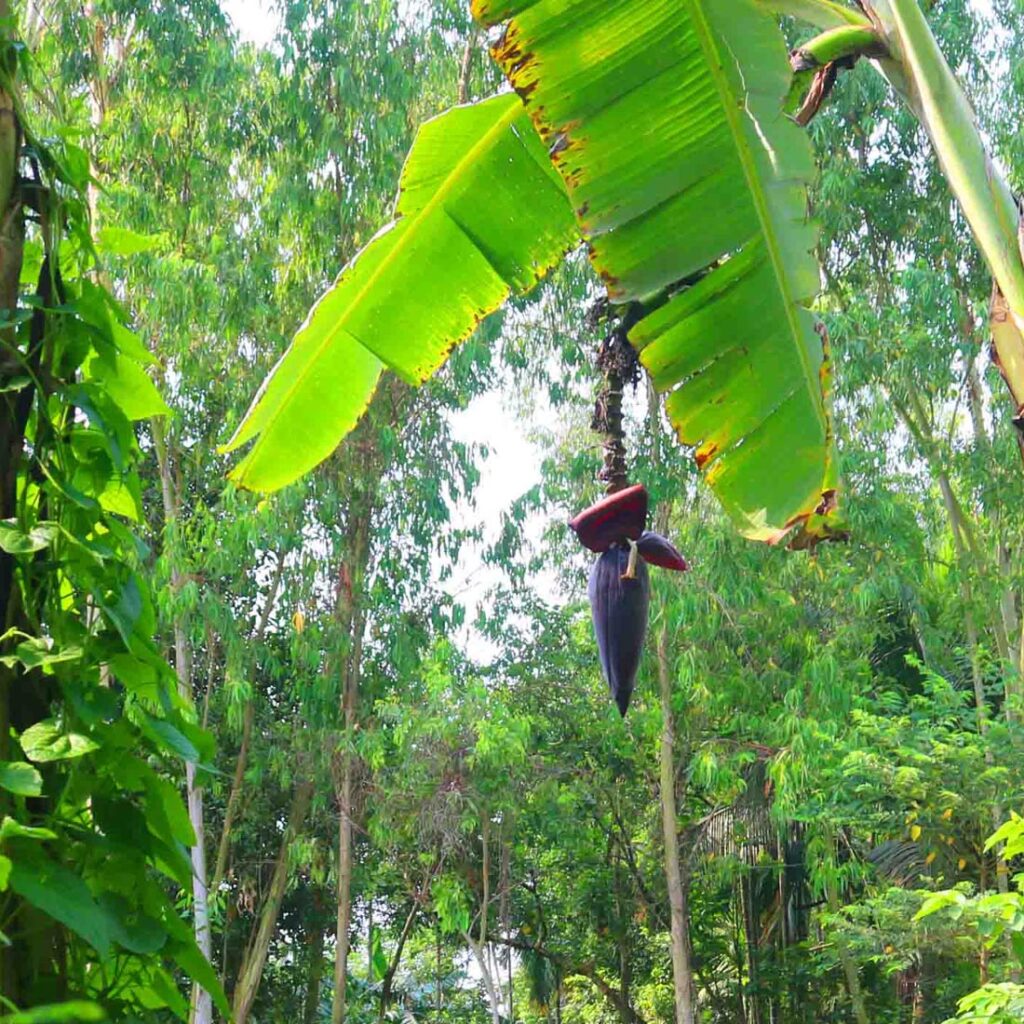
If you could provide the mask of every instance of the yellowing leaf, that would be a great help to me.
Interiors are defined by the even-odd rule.
[[[911,839],[916,842],[920,839],[922,833],[922,829],[920,825],[914,825],[911,827],[910,832]]]

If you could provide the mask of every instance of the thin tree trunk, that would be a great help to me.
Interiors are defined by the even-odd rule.
[[[331,1024],[344,1024],[346,1016],[347,983],[351,914],[351,887],[354,867],[353,794],[355,763],[352,748],[355,730],[365,617],[361,608],[362,586],[369,559],[373,499],[350,512],[353,517],[349,531],[349,563],[341,568],[338,592],[338,617],[341,637],[349,644],[342,662],[342,716],[344,724],[344,744],[340,785],[337,794],[339,813],[339,842],[337,884],[336,954]]]
[[[592,962],[576,962],[552,951],[537,943],[531,944],[518,939],[508,938],[499,938],[494,940],[515,949],[532,952],[550,961],[558,971],[559,993],[565,980],[571,977],[583,977],[589,980],[615,1010],[626,1024],[645,1024],[644,1020],[635,1010],[630,1003],[627,992],[622,988],[616,988],[603,978]],[[473,943],[472,936],[466,935],[467,942]]]
[[[872,1024],[867,1013],[860,981],[857,964],[850,952],[845,939],[841,934],[837,934],[835,939],[840,961],[846,980],[848,994],[857,1024]],[[838,893],[834,884],[830,882],[827,887],[826,897],[830,912],[835,915],[840,909]]]
[[[442,943],[441,934],[439,926],[435,926],[436,964],[436,1010],[439,1016],[443,1008],[443,982],[442,959]]]
[[[383,979],[382,980],[379,1019],[383,1020],[391,1002],[394,979],[400,964],[405,945],[419,911],[419,906],[414,901],[403,927],[396,948]]]
[[[471,30],[466,42],[460,66],[457,95],[459,105],[468,103],[470,98],[469,83],[474,56],[478,43],[478,29],[474,26]]]
[[[501,856],[499,874],[499,915],[502,934],[508,936],[510,932],[511,856],[511,834],[510,819],[506,818],[502,821],[501,838]],[[509,1021],[515,1023],[512,957],[511,947],[505,947],[505,963],[507,978],[507,1000]],[[495,950],[495,958],[497,963],[497,950]]]
[[[633,1013],[631,997],[632,979],[632,962],[628,936],[628,917],[622,896],[621,857],[616,852],[613,874],[615,892],[616,914],[615,937],[619,960],[620,985],[623,998],[619,1008],[621,1024],[629,1024]]]
[[[21,131],[16,112],[16,96],[0,88],[0,314],[13,314],[18,304],[24,245],[25,225],[18,180],[18,165],[21,142]],[[2,396],[2,420],[0,428],[0,514],[6,519],[14,516],[17,490],[17,472],[24,441],[23,432],[18,429],[19,416],[15,394],[5,389]],[[10,755],[10,704],[14,670],[0,667],[0,759],[7,760]],[[9,629],[14,577],[14,555],[0,550],[0,632]],[[16,327],[0,328],[0,340],[6,352],[14,352],[17,342]],[[4,358],[2,366],[2,383],[6,385],[21,369],[18,361]],[[0,20],[11,18],[9,0],[0,0]],[[14,35],[3,32],[0,37],[5,47],[14,40]],[[0,808],[8,800],[6,795],[0,791]]]
[[[209,913],[203,803],[203,790],[196,785],[196,766],[190,762],[186,762],[186,784],[189,818],[192,823],[196,840],[191,852],[193,883],[194,922],[197,945],[208,961],[212,963],[212,935]],[[197,983],[192,987],[191,1004],[191,1024],[212,1024],[212,999],[209,993]],[[189,683],[189,694],[191,697],[191,683]]]
[[[1010,582],[1013,577],[1013,556],[1005,537],[1001,504],[997,500],[992,511],[993,530],[996,536],[996,560],[998,579],[1007,583],[999,596],[999,617],[997,623],[997,639],[1005,666],[1006,713],[1008,720],[1012,721],[1022,697],[1021,654],[1018,638],[1019,624],[1014,590]],[[976,359],[972,358],[968,366],[967,379],[968,401],[975,440],[995,469],[995,459],[992,443],[985,423],[982,388]],[[965,329],[966,341],[974,341],[972,332]]]
[[[466,938],[478,963],[490,1005],[492,1024],[500,1024],[501,1019],[500,1010],[501,999],[500,990],[500,983],[496,981],[487,958],[489,903],[490,899],[490,822],[488,810],[483,806],[480,813],[481,823],[481,907],[479,917],[479,934],[477,940],[467,933]]]
[[[25,224],[18,181],[18,165],[21,142],[21,131],[16,112],[16,96],[0,88],[0,314],[11,313],[17,308],[23,259]],[[0,399],[0,518],[7,519],[16,515],[17,479],[24,443],[20,393],[5,389]],[[0,666],[0,761],[11,758],[12,713],[16,713],[22,694],[23,673],[13,667]],[[17,937],[12,945],[0,945],[0,991],[13,1003],[21,1001],[20,963],[27,950]],[[13,624],[17,600],[14,555],[0,550],[0,632],[6,632]],[[14,353],[17,342],[16,327],[0,329],[0,342],[5,353]],[[4,384],[20,372],[19,361],[4,356],[0,381]],[[4,53],[16,37],[16,31],[0,30]],[[0,18],[6,23],[11,16],[9,0],[0,0]],[[10,797],[0,790],[0,817],[7,811]],[[17,87],[12,73],[12,88]]]
[[[477,939],[466,933],[465,938],[477,962],[488,999],[492,1024],[501,1024],[500,1002],[501,1000],[499,986],[492,973],[486,954],[486,946]]]
[[[913,1024],[920,1024],[926,1020],[926,1006],[923,987],[921,980],[920,973],[915,977],[913,993],[911,1017]]]
[[[194,927],[197,945],[208,961],[212,961],[212,937],[209,916],[202,789],[196,785],[196,769],[194,764],[186,762],[186,792],[189,817],[196,840],[191,850]],[[183,581],[177,557],[175,529],[179,517],[180,501],[175,477],[172,453],[165,434],[163,419],[153,418],[151,426],[160,475],[165,531],[166,553],[171,566],[171,587],[176,594],[180,591]],[[191,669],[191,654],[185,622],[181,615],[175,615],[173,624],[174,658],[180,694],[190,705],[193,700]],[[197,983],[192,987],[190,1018],[192,1024],[212,1024],[212,997]]]
[[[969,522],[952,488],[951,483],[940,462],[934,439],[928,429],[928,419],[919,398],[912,394],[913,414],[896,402],[896,407],[924,454],[938,483],[950,524],[959,571],[961,595],[964,609],[964,625],[971,656],[971,668],[979,734],[984,741],[988,730],[988,711],[981,666],[981,652],[980,635],[975,618],[971,576],[973,571],[983,572],[982,555]],[[1003,896],[1009,893],[1009,871],[1004,860],[996,858],[996,888]],[[994,830],[1002,826],[1004,813],[1001,801],[995,801],[992,808],[991,819]],[[1000,609],[996,609],[994,629],[997,634],[1004,621]],[[994,764],[993,752],[986,746],[984,756],[987,765]],[[1005,940],[1013,962],[1011,936],[1007,933]],[[1008,720],[1012,721],[1011,702],[1008,698],[1006,713]],[[1014,969],[1011,976],[1019,978],[1019,971]],[[1008,653],[1008,645],[1004,642],[1000,647]]]
[[[748,989],[747,1010],[751,1024],[762,1024],[763,1019],[760,968],[760,948],[758,938],[758,921],[751,873],[747,871],[740,876],[740,894],[743,928],[748,966]]]
[[[288,823],[280,845],[270,886],[261,909],[259,924],[248,947],[234,992],[232,1010],[234,1024],[246,1024],[257,994],[287,886],[289,849],[301,831],[310,808],[313,792],[313,782],[303,780],[296,784],[288,817]]]
[[[353,759],[348,748],[354,717],[346,707],[346,740],[341,787],[338,795],[339,813],[339,838],[335,969],[334,974],[334,991],[332,1005],[332,1024],[341,1024],[345,1021],[347,1006],[347,983],[351,912],[351,886],[353,870],[353,832],[351,823],[352,807],[352,787]]]
[[[694,1024],[693,990],[688,921],[687,883],[684,879],[679,856],[677,811],[675,796],[675,734],[667,625],[663,624],[658,638],[657,660],[662,719],[662,730],[660,748],[660,796],[665,854],[665,867],[671,915],[671,942],[676,1024]]]
[[[316,1024],[319,1014],[319,1008],[322,985],[324,957],[325,926],[318,921],[311,934],[310,941],[309,964],[303,1014],[303,1024]]]
[[[242,736],[225,813],[210,890],[216,893],[224,879],[231,847],[233,825],[241,800],[255,718],[255,699],[250,695],[243,714]],[[282,582],[285,562],[284,554],[279,552],[274,574],[264,607],[252,638],[251,646],[256,649],[263,641]]]

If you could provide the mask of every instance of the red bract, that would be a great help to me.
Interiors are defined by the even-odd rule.
[[[669,570],[685,572],[689,570],[689,565],[685,558],[672,543],[662,536],[653,532],[645,531],[636,543],[640,555],[646,562]]]
[[[569,524],[583,545],[594,552],[603,553],[618,541],[631,540],[636,541],[641,537],[646,525],[648,506],[648,498],[646,490],[641,484],[612,494],[579,514]]]

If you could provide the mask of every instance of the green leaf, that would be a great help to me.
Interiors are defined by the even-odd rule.
[[[188,941],[176,941],[168,946],[169,955],[187,975],[209,993],[219,1011],[226,1017],[231,1016],[226,997],[215,972],[192,938]]]
[[[935,894],[927,898],[913,920],[917,921],[934,914],[951,906],[961,906],[965,903],[966,899],[962,893],[952,890]]]
[[[114,893],[103,893],[99,902],[106,912],[110,923],[112,940],[130,952],[143,956],[153,955],[161,950],[167,942],[167,932],[159,923],[130,905],[126,899]]]
[[[79,1000],[75,1000],[63,1003],[44,1005],[0,1017],[0,1024],[73,1024],[73,1022],[101,1022],[107,1020],[106,1012],[96,1003]]]
[[[0,843],[13,839],[25,839],[35,841],[45,841],[58,839],[57,834],[46,828],[26,826],[8,816],[0,824]]]
[[[379,930],[375,929],[373,935],[371,945],[371,970],[374,982],[384,978],[390,966],[389,960],[384,950],[383,945],[382,938]]]
[[[98,246],[103,251],[118,256],[130,256],[157,250],[164,246],[168,240],[163,234],[147,235],[141,234],[125,228],[104,226],[98,233]]]
[[[110,661],[111,670],[118,681],[133,693],[154,699],[158,696],[160,682],[157,670],[153,665],[131,654],[125,653],[116,655]]]
[[[110,923],[105,912],[97,903],[83,880],[66,868],[41,855],[17,856],[10,877],[10,887],[24,899],[89,942],[101,956],[105,956],[109,948],[111,935]]]
[[[197,763],[200,759],[199,749],[178,729],[168,721],[146,713],[142,726],[144,730],[157,745],[168,752],[176,754],[191,763]]]
[[[91,162],[87,151],[80,146],[64,138],[62,142],[62,150],[61,157],[57,157],[56,152],[52,151],[62,178],[69,184],[79,191],[84,191],[91,177]]]
[[[143,512],[140,490],[137,477],[130,475],[125,477],[111,480],[106,487],[98,496],[99,504],[105,511],[122,516],[130,521],[138,523],[142,522]]]
[[[984,847],[985,852],[990,852],[998,843],[1003,843],[1009,846],[1019,844],[1024,838],[1024,820],[1018,815],[1013,813],[1010,820],[1001,825],[986,841]],[[1004,859],[1010,859],[1012,855],[1004,851],[1003,855]]]
[[[170,843],[176,841],[189,847],[195,844],[196,839],[186,806],[177,788],[167,780],[154,774],[145,776],[147,820],[158,835]]]
[[[563,0],[473,0],[474,14],[489,26],[513,16],[494,54],[526,104],[564,179],[594,263],[614,303],[643,302],[654,310],[629,335],[660,393],[681,441],[697,448],[697,461],[727,511],[747,536],[776,542],[800,525],[814,537],[835,531],[836,457],[828,408],[828,353],[806,306],[819,289],[814,230],[807,221],[807,185],[814,175],[812,152],[805,134],[781,113],[791,77],[785,43],[775,19],[752,0],[626,0],[613,4],[578,4]]]
[[[155,384],[138,362],[116,352],[111,358],[96,356],[86,365],[86,373],[89,378],[102,384],[109,396],[119,407],[129,420],[136,421],[169,414],[170,410]]]
[[[31,762],[44,763],[77,758],[96,750],[99,746],[94,741],[80,734],[63,732],[54,720],[44,720],[32,726],[20,735],[19,742],[26,756]]]
[[[77,661],[83,657],[83,650],[78,647],[71,647],[61,650],[53,650],[53,641],[49,638],[39,638],[29,637],[17,646],[14,654],[0,657],[0,663],[10,668],[19,663],[29,670],[39,668],[47,670],[56,664]]]
[[[19,796],[30,797],[37,797],[41,795],[43,780],[39,772],[29,764],[22,762],[0,762],[0,787]]]
[[[116,603],[100,602],[101,606],[120,634],[127,648],[131,651],[136,631],[136,627],[142,617],[145,609],[142,591],[136,578],[133,574],[123,585],[118,594]]]
[[[15,519],[0,521],[0,549],[9,554],[16,555],[24,555],[36,553],[49,547],[60,531],[57,523],[40,523],[26,532]]]
[[[421,384],[443,364],[452,348],[470,334],[480,319],[500,306],[510,294],[531,289],[578,238],[561,184],[517,97],[505,94],[472,106],[459,107],[422,125],[404,170],[394,220],[343,270],[334,287],[321,298],[278,365],[264,383],[249,412],[224,450],[233,451],[259,435],[255,445],[231,475],[242,486],[268,492],[286,485],[326,458],[363,415],[384,367],[391,367],[410,383]]]
[[[11,871],[13,867],[13,863],[10,858],[0,855],[0,892],[5,892],[8,888]]]

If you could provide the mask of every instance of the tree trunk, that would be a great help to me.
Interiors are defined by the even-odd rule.
[[[867,1013],[860,982],[857,964],[850,952],[845,939],[842,935],[836,935],[836,944],[841,965],[845,976],[849,998],[857,1024],[871,1024]],[[838,913],[840,906],[838,893],[834,884],[829,881],[826,896],[829,909],[832,914]]]
[[[477,962],[488,999],[492,1024],[501,1024],[500,1003],[501,1005],[500,986],[494,977],[486,957],[486,946],[478,940],[467,934],[465,938]]]
[[[631,999],[632,977],[632,959],[628,933],[629,922],[622,894],[621,858],[616,852],[613,873],[616,911],[615,938],[619,961],[619,974],[622,999],[618,1007],[622,1024],[631,1024],[633,1012]]]
[[[353,834],[351,825],[352,803],[352,758],[347,749],[344,758],[342,784],[338,795],[339,813],[339,840],[335,968],[334,975],[334,991],[332,1005],[332,1024],[343,1024],[346,1016],[347,1002],[346,990],[350,939],[349,935],[351,918],[351,887],[353,868]],[[346,736],[351,736],[351,718],[346,716]]]
[[[351,889],[354,865],[353,794],[355,763],[352,748],[355,728],[365,617],[360,606],[362,587],[369,559],[373,502],[370,498],[352,510],[349,537],[348,564],[342,563],[338,589],[337,613],[342,640],[347,641],[347,650],[341,664],[342,686],[342,716],[344,724],[344,743],[340,785],[336,788],[339,816],[339,844],[338,848],[336,950],[331,1024],[344,1024],[347,1009],[346,1000],[351,914]]]
[[[694,1024],[693,987],[689,941],[687,884],[680,866],[677,814],[675,795],[675,735],[667,624],[663,624],[658,640],[657,653],[658,674],[662,717],[662,731],[660,749],[660,796],[665,854],[665,868],[671,915],[671,942],[676,1024]]]
[[[197,945],[208,961],[212,961],[212,939],[209,915],[202,788],[196,785],[195,764],[186,763],[186,792],[189,817],[196,840],[191,850],[194,926]],[[183,583],[176,549],[176,529],[180,508],[180,499],[175,478],[173,456],[167,440],[162,419],[156,418],[150,421],[159,469],[165,529],[165,552],[171,567],[171,588],[177,594]],[[193,700],[191,669],[191,653],[184,617],[178,613],[173,621],[174,659],[180,694],[190,705]],[[196,982],[192,987],[190,1017],[191,1024],[212,1024],[212,997]]]
[[[197,945],[208,961],[212,963],[212,935],[209,916],[203,804],[203,790],[196,785],[196,768],[194,764],[186,763],[186,783],[189,818],[195,832],[196,841],[191,851],[193,874],[194,923]],[[212,1024],[212,999],[209,993],[197,983],[193,985],[191,1000],[191,1024]],[[188,691],[191,697],[191,684]]]
[[[616,988],[604,979],[592,963],[573,961],[550,950],[538,943],[531,944],[518,939],[501,937],[495,940],[513,949],[531,951],[548,960],[555,966],[558,972],[559,1000],[561,1000],[561,989],[565,980],[571,977],[584,977],[592,983],[626,1024],[645,1024],[644,1020],[631,1005],[628,994],[624,988]],[[467,942],[473,943],[472,937],[467,935]]]
[[[14,312],[18,304],[20,276],[22,268],[25,226],[18,183],[18,161],[22,135],[16,112],[16,98],[0,88],[0,313]],[[0,406],[0,518],[7,519],[16,515],[17,476],[24,440],[23,430],[19,428],[18,394],[4,389]],[[18,673],[14,667],[0,666],[0,760],[10,760],[11,713]],[[14,555],[0,550],[0,633],[12,627],[12,605],[14,597]],[[0,990],[18,1000],[12,952],[0,946]],[[0,370],[0,383],[5,384],[20,371],[18,361],[5,359]],[[8,327],[0,331],[0,340],[5,351],[13,352],[17,344],[16,328]],[[11,15],[8,0],[0,0],[0,18],[7,20]],[[0,790],[0,812],[6,812],[9,797]],[[1,32],[0,39],[6,47],[13,39],[13,33]]]
[[[319,1008],[323,977],[325,926],[318,921],[310,936],[309,964],[303,1014],[303,1024],[316,1024],[319,1014]]]
[[[758,929],[758,916],[751,873],[748,869],[740,877],[740,896],[743,928],[748,968],[747,1013],[751,1024],[762,1024],[763,1019],[760,968],[760,951]]]
[[[234,1024],[246,1024],[257,994],[287,886],[289,849],[301,831],[310,807],[313,793],[313,782],[301,781],[296,784],[288,817],[288,822],[278,853],[270,886],[261,909],[259,924],[246,952],[233,996],[232,1013]]]
[[[13,313],[18,305],[20,274],[22,269],[25,226],[18,185],[18,162],[21,140],[14,96],[0,88],[0,313]],[[0,517],[7,519],[16,513],[17,472],[24,438],[17,428],[18,419],[15,394],[5,389],[2,396],[0,431]],[[0,666],[0,761],[10,758],[10,708],[15,669]],[[0,550],[0,632],[5,632],[11,626],[10,615],[14,578],[14,556]],[[0,991],[13,991],[13,980],[6,966],[11,958],[0,949]],[[16,328],[8,327],[0,331],[0,339],[5,350],[13,351],[17,343]],[[4,360],[1,383],[5,383],[19,371],[17,362]],[[7,20],[11,15],[8,0],[0,0],[0,18]],[[9,797],[0,791],[0,810],[4,810]],[[5,32],[0,37],[5,47],[14,38]]]
[[[917,396],[911,395],[912,411],[897,405],[897,409],[923,452],[939,485],[950,526],[956,555],[964,613],[964,625],[971,656],[971,667],[979,734],[984,740],[988,730],[988,711],[981,666],[981,647],[980,636],[974,613],[974,601],[971,580],[972,573],[984,574],[986,567],[971,526],[954,492],[950,481],[942,466],[924,407]],[[999,857],[996,862],[996,885],[1000,894],[1007,895],[1009,891],[1009,871],[1005,862]],[[1013,722],[1014,689],[1010,679],[1011,668],[1003,667],[1007,678],[1005,713],[1008,721]],[[1001,801],[995,801],[992,808],[991,817],[993,831],[1003,824],[1004,813]],[[1006,625],[1002,601],[993,616],[993,627],[996,634]],[[1007,932],[1005,940],[1011,963],[1015,963],[1010,936]],[[995,763],[992,751],[986,746],[984,755],[987,766]],[[1004,659],[1009,657],[1008,644],[1005,639],[1000,646]],[[1016,981],[1020,976],[1019,968],[1013,968],[1010,976]]]
[[[230,851],[234,820],[241,802],[241,797],[251,744],[251,740],[255,717],[255,701],[251,695],[244,710],[242,736],[220,838],[210,890],[216,893],[224,879]],[[257,648],[263,641],[282,582],[285,561],[283,553],[279,553],[276,568],[262,613],[252,638],[252,647]]]
[[[379,1019],[383,1020],[390,1005],[392,997],[394,979],[396,975],[407,940],[420,908],[414,900],[407,917],[391,960],[382,981],[381,990]]]

